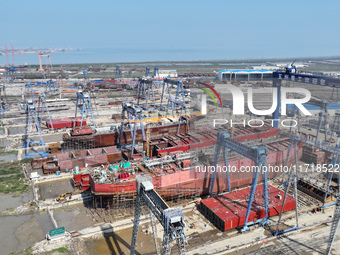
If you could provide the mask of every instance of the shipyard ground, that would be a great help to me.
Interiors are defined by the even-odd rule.
[[[187,254],[303,254],[323,254],[328,236],[333,208],[329,208],[322,212],[311,214],[311,208],[300,208],[299,222],[301,229],[276,238],[269,231],[262,228],[256,228],[247,233],[241,234],[236,230],[232,230],[222,233],[207,221],[196,208],[194,204],[184,207],[187,226],[186,231],[188,241]],[[31,250],[40,254],[48,251],[52,251],[59,247],[65,247],[69,250],[69,254],[111,254],[129,254],[132,229],[132,217],[117,221],[112,224],[98,222],[88,215],[83,206],[71,206],[67,208],[54,210],[54,216],[58,223],[64,225],[67,229],[86,228],[79,231],[81,236],[53,242],[42,241],[36,244]],[[34,216],[9,216],[5,217],[27,217],[25,224],[17,220],[18,229],[30,229],[30,233],[34,233],[35,240],[43,235],[42,225],[47,229],[49,218],[45,212]],[[142,220],[138,237],[137,253],[142,254],[156,254],[153,242],[150,224]],[[295,226],[294,211],[283,215],[285,227]],[[18,230],[15,232],[21,246],[34,239],[25,240]],[[157,223],[158,237],[162,237],[161,226]],[[272,217],[270,221],[274,227],[278,217]],[[339,242],[335,241],[335,248],[339,246]],[[10,223],[1,225],[8,228]]]
[[[67,251],[63,254],[129,254],[132,229],[132,215],[131,210],[117,213],[120,217],[109,216],[103,217],[101,212],[93,213],[89,208],[87,194],[80,195],[80,191],[74,190],[70,176],[64,175],[59,176],[51,175],[46,177],[38,183],[31,183],[26,194],[0,194],[0,234],[1,254],[8,254],[12,251],[16,254],[58,254],[58,248],[65,247]],[[322,204],[307,198],[300,192],[301,197],[299,211],[299,222],[300,230],[291,232],[277,238],[273,236],[270,231],[259,228],[253,229],[249,232],[241,234],[236,230],[231,230],[224,232],[218,230],[196,209],[195,201],[184,201],[174,206],[181,206],[185,213],[185,218],[187,226],[185,230],[188,238],[187,253],[192,255],[197,254],[323,254],[327,243],[334,207],[329,207],[322,212],[312,213],[312,210]],[[21,138],[25,130],[25,115],[20,113],[19,109],[13,109],[1,119],[0,144],[7,152],[18,151],[17,155],[0,155],[0,161],[6,161],[19,160],[25,158],[25,152],[21,147],[22,143]],[[113,121],[111,117],[113,113],[120,113],[120,107],[107,105],[113,98],[104,93],[98,93],[97,105],[100,110],[100,116],[94,118],[99,127],[120,124]],[[153,241],[150,225],[147,218],[142,218],[136,249],[139,254],[156,254]],[[59,226],[64,226],[68,232],[78,231],[79,236],[71,237],[53,242],[42,241],[50,230],[54,228],[53,221]],[[51,112],[52,118],[70,117],[74,116],[75,102],[70,100],[55,102],[55,105],[66,105],[69,109]],[[271,88],[259,88],[254,95],[257,107],[270,108],[271,102],[266,100],[264,95],[271,96]],[[69,130],[63,129],[56,131],[43,130],[43,136],[45,143],[61,142],[63,134]],[[8,87],[7,96],[15,100],[21,97],[21,91],[24,87],[25,81]],[[332,90],[323,88],[307,86],[313,96],[317,96],[321,99],[329,98]],[[74,200],[66,203],[56,203],[55,198],[59,195],[68,191],[74,191]],[[295,227],[294,211],[283,214],[284,223],[280,228]],[[211,113],[209,117],[197,123],[197,127],[211,125],[212,120],[221,113],[219,108],[217,114]],[[231,99],[230,95],[223,92],[223,84],[217,84],[215,88],[221,94],[224,99]],[[132,99],[134,95],[129,92],[116,97],[115,100],[120,100]],[[311,130],[301,127],[301,132],[315,135],[315,130]],[[161,226],[157,223],[159,245],[162,237]],[[334,245],[333,255],[340,247],[338,237]],[[278,217],[274,216],[270,220],[274,230]],[[227,119],[230,111],[225,108],[224,113]],[[53,212],[51,217],[47,212],[47,206]],[[64,95],[66,99],[75,99],[75,97]],[[245,89],[252,84],[243,84]],[[192,90],[192,94],[200,91]],[[200,71],[205,72],[203,66]],[[319,177],[314,173],[314,178]],[[256,94],[262,95],[257,98]]]

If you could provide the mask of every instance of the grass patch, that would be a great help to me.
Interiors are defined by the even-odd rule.
[[[28,247],[30,248],[25,249],[23,254],[25,255],[29,255],[32,254],[32,246]]]
[[[2,174],[3,175],[7,175],[12,174],[22,173],[22,167],[20,163],[19,162],[15,162],[11,163],[12,162],[8,162],[6,163],[1,163],[0,166],[0,178]]]
[[[11,196],[14,198],[22,196],[20,195],[22,194],[18,194]]]
[[[28,186],[24,177],[24,174],[22,173],[16,173],[18,174],[9,175],[11,176],[0,177],[0,193],[4,193],[6,194],[15,192],[19,192],[22,193],[26,191]]]
[[[33,160],[32,158],[25,158],[21,160],[20,163],[30,163],[30,165]]]
[[[22,193],[26,191],[28,186],[27,184],[27,180],[25,180],[25,177],[22,171],[22,166],[20,162],[15,162],[11,163],[5,162],[7,163],[0,163],[0,193],[5,193],[5,194],[9,193],[16,192]],[[16,194],[13,196],[20,196],[20,194]]]
[[[12,155],[16,155],[17,157],[18,151],[10,151],[8,152],[0,151],[0,156]]]
[[[61,247],[59,248],[58,248],[52,251],[52,252],[56,251],[60,253],[66,253],[70,251],[65,247]]]

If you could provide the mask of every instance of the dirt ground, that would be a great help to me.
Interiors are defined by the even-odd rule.
[[[55,181],[46,183],[38,184],[37,186],[39,187],[39,191],[38,193],[41,200],[49,198],[55,198],[60,195],[67,192],[72,192],[73,190],[73,183],[71,179],[67,180]]]

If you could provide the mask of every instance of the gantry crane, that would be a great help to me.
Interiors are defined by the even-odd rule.
[[[115,77],[115,79],[119,78],[120,80],[122,78],[122,74],[120,68],[120,66],[116,66]]]
[[[5,90],[5,86],[4,84],[0,84],[0,116],[4,116],[4,112],[10,110],[10,105],[8,103],[6,94]]]
[[[53,70],[52,64],[50,59],[50,55],[49,54],[45,54],[41,52],[39,54],[39,59],[40,69],[39,67],[38,71],[42,71],[43,72],[47,70]],[[42,66],[42,57],[45,56],[47,57],[47,64],[45,70]]]
[[[15,50],[13,44],[11,44],[12,50],[13,64],[14,66],[15,64]]]
[[[321,128],[322,122],[324,125],[324,134],[325,138],[324,140],[326,143],[327,139],[327,117],[329,104],[328,100],[318,100],[312,99],[307,103],[320,107],[321,110],[319,114],[319,119],[317,131],[316,138],[316,140],[318,140]]]
[[[83,92],[83,88],[79,87],[77,93],[76,109],[75,112],[75,120],[76,122],[78,108],[81,109],[81,126],[83,126],[83,122],[84,116],[87,117],[91,116],[94,127],[96,128],[92,109],[91,104],[91,99],[89,93]]]
[[[154,71],[153,75],[154,77],[152,78],[156,79],[159,79],[160,78],[159,71],[158,67],[154,67]]]
[[[264,226],[269,224],[268,219],[268,186],[267,177],[268,173],[266,168],[267,166],[267,156],[268,152],[267,148],[263,146],[261,147],[254,146],[250,147],[234,140],[230,138],[228,131],[219,131],[217,135],[217,139],[214,162],[215,170],[213,173],[213,176],[211,180],[210,192],[210,196],[214,195],[213,194],[214,184],[216,178],[219,158],[222,147],[224,148],[224,159],[225,167],[229,168],[228,167],[228,148],[238,153],[247,158],[251,159],[254,163],[252,182],[251,187],[248,204],[245,220],[245,224],[242,230],[242,232],[249,230],[248,226],[253,224],[260,223]],[[263,185],[264,193],[263,191],[264,197],[265,217],[261,219],[256,222],[248,222],[248,220],[250,213],[255,193],[260,173],[262,171],[262,177]],[[229,169],[226,169],[226,176],[228,184],[228,191],[230,192],[231,188],[230,186]]]
[[[12,81],[16,79],[17,77],[17,75],[16,66],[10,65],[11,66],[7,66],[5,67],[6,71],[6,80],[7,82],[9,78],[9,81]]]
[[[183,110],[184,112],[184,116],[186,116],[186,105],[185,100],[184,89],[183,84],[181,80],[173,80],[166,78],[164,81],[163,86],[160,105],[160,110],[166,110],[165,118],[166,117],[167,119],[168,115],[168,110],[171,109],[173,117],[175,114],[174,112],[179,105],[180,109],[180,113],[178,116],[178,123],[179,121],[178,129],[177,133],[179,133],[181,122],[183,118]],[[162,105],[164,94],[165,87],[167,87],[167,92],[168,100],[167,105],[168,106],[164,107]],[[172,85],[176,86],[176,91],[175,98],[172,98],[171,93],[170,85]],[[188,120],[186,123],[187,123],[188,126]],[[180,96],[181,98],[178,97]]]
[[[38,109],[40,109],[40,117],[38,113],[38,119],[40,123],[40,127],[42,127],[42,121],[44,112],[47,112],[47,114],[51,124],[51,128],[53,131],[53,125],[51,117],[46,100],[45,95],[41,93],[39,94]]]
[[[122,101],[122,112],[121,117],[122,115],[122,120],[120,129],[119,144],[119,148],[122,148],[122,138],[124,131],[124,121],[127,113],[129,125],[131,133],[132,140],[131,151],[131,155],[135,154],[134,153],[136,135],[138,122],[140,123],[140,125],[142,132],[143,140],[145,139],[145,135],[143,122],[142,117],[142,108],[136,107],[132,103],[128,101],[124,101],[123,103]],[[132,125],[132,121],[134,121],[134,124],[132,128]]]
[[[141,78],[140,77],[139,82],[137,85],[137,92],[136,90],[137,96],[137,105],[140,106],[145,106],[145,110],[147,110],[156,109],[154,92],[153,81],[150,79]],[[151,92],[151,98],[153,105],[153,107],[149,108],[150,90]],[[145,103],[141,103],[139,102],[143,100],[145,100]]]
[[[56,86],[56,82],[55,84],[52,79],[50,79],[46,81],[45,92],[46,95],[50,95],[55,94],[59,91],[58,90]]]
[[[141,211],[144,202],[148,206],[151,219],[151,225],[157,254],[167,255],[171,253],[171,244],[174,240],[177,244],[178,254],[185,254],[185,244],[187,243],[184,229],[186,225],[184,221],[184,214],[180,208],[170,208],[154,188],[151,177],[144,175],[136,175],[137,189],[137,194],[133,224],[133,229],[130,253],[130,255],[134,255],[140,221]],[[154,216],[159,221],[163,228],[164,232],[161,252],[159,251]]]
[[[146,79],[147,77],[151,78],[151,74],[150,69],[149,67],[146,67],[145,75]]]
[[[38,118],[37,109],[35,102],[33,87],[33,84],[29,83],[27,84],[26,85],[26,109],[27,113],[26,118],[26,131],[24,136],[23,137],[23,148],[26,148],[26,158],[29,158],[34,155],[40,155],[43,157],[47,157],[48,155],[47,156],[45,145],[42,136],[41,127],[41,123]],[[38,132],[40,140],[36,141],[31,141],[32,124],[35,124],[32,126],[35,126]],[[41,152],[37,151],[32,153],[29,153],[29,149],[34,145],[42,146],[43,151]]]
[[[309,139],[306,137],[301,137],[297,135],[291,134],[290,133],[290,138],[291,144],[303,142],[306,145],[313,147],[319,148],[321,150],[329,152],[333,154],[333,157],[331,162],[328,168],[328,175],[329,173],[328,178],[325,190],[325,196],[322,207],[326,207],[330,205],[333,205],[334,203],[326,205],[325,204],[325,199],[327,198],[327,194],[329,190],[329,188],[333,175],[334,165],[338,163],[340,152],[339,146],[337,145],[336,147],[330,146],[325,142],[320,142],[317,140],[313,140]],[[284,183],[284,177],[283,175],[282,183]],[[340,189],[340,181],[339,183],[339,191]],[[288,151],[291,150],[289,146]],[[340,140],[338,136],[338,141]],[[285,132],[280,131],[283,133]]]
[[[340,225],[340,197],[338,194],[337,199],[337,200],[334,211],[333,220],[331,227],[331,229],[328,241],[326,252],[325,254],[328,255],[330,254],[334,241],[336,235]]]
[[[316,75],[307,73],[297,72],[297,68],[294,64],[295,60],[291,65],[287,66],[284,71],[277,70],[279,71],[273,73],[273,88],[277,88],[277,105],[276,109],[273,114],[272,119],[273,117],[273,126],[278,128],[279,111],[281,103],[281,93],[282,81],[285,81],[301,83],[313,85],[317,85],[325,87],[329,87],[333,88],[334,93],[334,89],[338,89],[340,86],[340,79],[324,75]],[[331,100],[333,97],[333,93],[332,94]]]
[[[295,164],[292,170],[288,172],[288,177],[286,182],[284,184],[284,173],[282,180],[282,185],[285,185],[285,191],[283,200],[276,228],[275,235],[279,235],[287,232],[299,229],[298,218],[298,202],[297,183],[297,179],[298,157],[297,155],[298,151],[298,144],[300,141],[299,137],[295,135],[291,135],[290,139],[290,143],[288,149],[286,162],[286,166],[288,167],[290,156],[291,150],[294,149],[294,160]],[[289,189],[289,188],[292,182],[294,186],[293,190],[294,190],[295,212],[296,225],[295,227],[284,230],[279,231],[279,226],[284,208],[285,203]],[[291,170],[291,167],[287,168]]]

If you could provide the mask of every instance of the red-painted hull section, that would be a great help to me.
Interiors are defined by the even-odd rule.
[[[248,205],[248,199],[250,192],[250,188],[247,188],[219,196],[205,199],[200,201],[200,208],[202,213],[221,230],[224,231],[245,225],[245,221],[246,213]],[[248,222],[254,222],[265,217],[265,212],[263,204],[263,185],[257,185],[256,192],[249,216]],[[281,209],[284,195],[285,193],[270,185],[268,189],[269,202],[268,217],[278,215]],[[295,201],[291,196],[287,195],[283,211],[286,212],[295,209]]]

